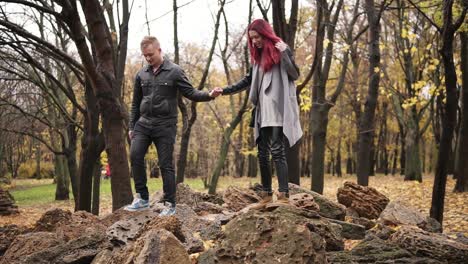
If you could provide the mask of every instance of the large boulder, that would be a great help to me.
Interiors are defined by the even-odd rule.
[[[148,210],[126,214],[121,213],[120,220],[116,222],[107,229],[107,235],[114,245],[125,245],[136,240],[150,230],[161,229],[165,229],[173,233],[183,244],[189,253],[194,253],[204,251],[203,240],[212,240],[221,235],[221,222],[214,220],[212,221],[199,216],[188,206],[184,204],[178,204],[176,213],[173,217],[165,218],[158,218],[160,208],[151,208]]]
[[[389,240],[391,241],[415,255],[421,257],[426,257],[436,259],[440,261],[447,261],[452,264],[463,263],[468,263],[468,245],[459,242],[443,234],[433,233],[428,232],[416,227],[408,226],[402,226],[393,234],[392,234]]]
[[[13,243],[8,248],[3,259],[4,263],[90,263],[92,260],[102,249],[110,246],[105,235],[105,226],[100,223],[96,216],[85,212],[77,212],[73,214],[71,212],[58,209],[53,209],[46,212],[36,223],[29,233],[17,236]]]
[[[90,263],[100,251],[110,246],[107,241],[104,233],[96,233],[80,237],[69,241],[65,243],[61,243],[55,246],[49,247],[39,251],[37,251],[27,256],[23,256],[21,263],[24,264],[45,264],[86,263]]]
[[[239,211],[251,204],[259,202],[261,198],[257,194],[255,191],[249,189],[245,189],[233,186],[229,186],[223,193],[223,199],[227,208],[233,211]]]
[[[84,211],[80,211],[73,213],[72,212],[60,209],[52,209],[45,212],[36,223],[32,231],[35,232],[54,232],[63,237],[67,241],[75,239],[80,237],[98,233],[105,234],[106,228],[95,215],[89,213]]]
[[[106,252],[98,256],[98,260],[92,263],[120,264],[122,263],[145,264],[149,263],[156,264],[189,264],[190,262],[189,256],[183,245],[180,242],[172,233],[164,229],[158,229],[156,230],[151,230],[147,232],[133,243],[126,245],[125,248],[112,255]]]
[[[153,219],[158,217],[158,213],[151,210],[145,210],[143,211],[133,212],[129,212],[125,211],[120,213],[115,219],[120,219],[107,228],[106,232],[109,240],[115,245],[125,245],[129,241],[135,241],[142,228]]]
[[[358,213],[360,217],[364,217],[370,219],[374,219],[378,218],[380,214],[385,208],[389,202],[389,199],[375,189],[371,187],[362,186],[352,182],[345,182],[343,187],[339,188],[337,194],[338,202],[344,205],[353,209]]]
[[[45,212],[35,224],[34,228],[33,229],[34,232],[55,232],[58,226],[70,223],[72,220],[72,214],[70,211],[57,208],[53,208]]]
[[[21,260],[30,255],[37,252],[53,247],[57,246],[64,243],[64,239],[58,236],[57,234],[48,232],[36,232],[32,233],[29,233],[17,236],[10,246],[6,251],[3,257],[0,262],[0,264],[12,264],[21,263]]]
[[[327,253],[330,263],[339,264],[373,263],[386,264],[393,264],[397,263],[402,264],[442,264],[443,262],[424,257],[418,257],[413,255],[408,251],[399,247],[396,244],[386,241],[374,236],[370,236],[362,241],[349,251],[331,252]]]
[[[304,189],[297,185],[289,183],[289,191],[291,195],[299,194],[304,193],[313,196],[314,202],[318,205],[319,209],[318,213],[322,216],[328,218],[339,220],[344,220],[346,213],[346,208],[342,205],[332,201],[324,196],[312,191]]]
[[[14,199],[8,191],[3,189],[0,186],[0,216],[4,215],[8,215],[15,214],[19,213],[18,208],[14,203]]]
[[[248,263],[327,263],[325,255],[325,249],[327,245],[341,247],[338,238],[339,225],[332,224],[314,214],[309,214],[292,206],[281,206],[269,211],[263,211],[251,210],[234,218],[226,225],[223,239],[211,249],[201,254],[198,260],[200,264],[206,264],[217,263],[221,264]],[[325,242],[327,238],[330,243]]]
[[[436,232],[441,233],[442,229],[441,225],[434,219],[428,216],[425,216],[416,209],[402,204],[398,202],[390,202],[385,209],[380,215],[378,220],[384,224],[392,226],[405,225],[416,226],[426,231],[431,232]]]
[[[6,251],[17,236],[27,232],[25,228],[15,225],[9,225],[1,227],[0,228],[0,256],[4,255],[5,251]]]

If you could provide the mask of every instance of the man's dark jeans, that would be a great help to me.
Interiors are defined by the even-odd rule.
[[[261,180],[264,192],[272,193],[272,180],[270,163],[270,151],[274,163],[275,163],[279,186],[279,192],[283,192],[288,193],[288,168],[285,151],[285,142],[282,127],[265,127],[260,129],[260,134],[257,140],[258,154],[261,176]]]
[[[163,180],[164,201],[165,201],[175,204],[176,187],[175,178],[175,171],[173,161],[173,154],[177,127],[175,125],[170,124],[154,126],[143,124],[139,121],[134,125],[133,136],[131,143],[130,156],[132,173],[134,180],[136,192],[140,194],[142,199],[147,200],[149,199],[149,194],[147,186],[147,179],[145,167],[144,158],[149,146],[153,143],[155,144],[158,156],[159,165]]]

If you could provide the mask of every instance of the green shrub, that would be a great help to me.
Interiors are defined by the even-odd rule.
[[[37,177],[36,172],[36,162],[32,160],[30,160],[23,163],[21,164],[18,170],[18,177],[23,179],[30,178],[53,178],[54,176],[54,164],[51,162],[41,162],[40,167],[40,177]]]

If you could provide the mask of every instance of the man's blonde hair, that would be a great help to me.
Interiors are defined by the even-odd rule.
[[[154,48],[160,48],[160,44],[157,38],[153,36],[145,36],[142,40],[140,44],[140,48],[142,49],[146,47],[151,44],[152,44],[156,47]]]

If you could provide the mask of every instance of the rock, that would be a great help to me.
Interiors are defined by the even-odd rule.
[[[158,213],[151,210],[146,210],[142,211],[136,212],[131,212],[121,213],[119,217],[121,219],[110,226],[106,231],[109,240],[115,245],[123,245],[130,241],[135,241],[141,229],[144,225],[148,223],[154,218],[158,217]]]
[[[352,209],[354,208],[347,207],[346,210],[346,216],[358,218],[359,216],[359,215],[356,210]]]
[[[36,223],[34,228],[33,229],[34,232],[55,232],[55,231],[59,225],[66,224],[70,223],[72,220],[72,213],[69,211],[64,210],[56,208],[46,211]]]
[[[312,195],[314,198],[315,203],[317,203],[319,207],[318,213],[322,216],[328,218],[339,220],[344,220],[346,213],[346,207],[330,200],[324,196],[312,191],[304,189],[297,185],[289,183],[289,191],[291,195],[302,193],[306,193]]]
[[[261,198],[253,190],[238,188],[240,187],[230,186],[224,191],[223,198],[227,208],[234,211],[239,211],[251,204],[259,202]]]
[[[194,207],[193,208],[196,213],[200,216],[206,215],[209,214],[221,214],[227,210],[221,206],[220,205],[208,202],[200,202]]]
[[[376,225],[376,221],[362,217],[358,217],[346,216],[345,221],[351,223],[359,225],[364,226],[365,229],[368,230],[372,228]]]
[[[110,246],[107,241],[104,233],[94,233],[96,234],[91,234],[77,238],[66,243],[62,243],[58,245],[44,249],[24,257],[21,263],[34,264],[46,264],[79,263],[91,263],[97,254],[105,248]]]
[[[382,213],[380,214],[379,221],[386,225],[390,225],[394,226],[401,225],[407,225],[416,226],[426,231],[430,232],[434,232],[441,233],[442,229],[441,225],[435,219],[425,216],[416,209],[402,204],[397,202],[390,202]]]
[[[124,219],[128,219],[130,216],[135,214],[135,212],[131,212],[124,210],[122,208],[110,213],[109,213],[100,217],[100,222],[104,225],[108,227],[119,221]]]
[[[3,189],[0,186],[0,216],[6,215],[17,214],[19,213],[18,208],[14,203],[15,202],[13,197],[8,191]]]
[[[176,198],[177,204],[185,204],[195,209],[200,203],[204,202],[208,202],[214,204],[221,205],[224,203],[223,198],[219,195],[213,195],[205,193],[194,191],[186,184],[182,183],[177,184],[177,189]]]
[[[448,236],[456,241],[466,245],[468,245],[468,237],[462,233],[458,232],[454,233],[448,233],[447,236]]]
[[[230,213],[226,214],[209,214],[201,216],[200,215],[200,219],[201,219],[212,222],[217,223],[221,225],[225,225],[226,224],[235,217],[235,214],[233,213]]]
[[[299,208],[305,210],[313,211],[318,212],[320,211],[319,205],[315,202],[314,198],[311,194],[305,193],[297,193],[299,194],[294,194],[289,197],[289,199],[290,203]]]
[[[460,263],[460,264],[468,262],[468,245],[463,244],[443,234],[433,233],[428,232],[416,227],[408,226],[402,226],[388,239],[417,256],[422,257],[426,257],[436,259],[440,261],[447,261],[452,264]]]
[[[177,206],[177,210],[175,215],[182,223],[182,230],[184,235],[189,234],[199,233],[201,238],[204,240],[214,240],[222,234],[221,226],[220,222],[215,222],[204,219],[200,217],[189,207],[186,205],[182,204]],[[194,251],[189,253],[195,253]]]
[[[3,257],[0,262],[0,264],[11,264],[22,263],[21,260],[30,255],[36,252],[50,248],[64,243],[63,238],[58,237],[57,234],[48,232],[36,232],[17,236],[10,246],[6,251]]]
[[[181,230],[182,226],[181,222],[177,217],[173,215],[174,216],[165,217],[161,217],[157,216],[152,219],[141,228],[136,236],[137,237],[139,237],[148,232],[152,230],[164,229],[170,232],[182,242],[185,242],[185,237]]]
[[[126,246],[125,249],[113,256],[111,260],[107,263],[114,264],[128,263],[141,264],[153,263],[156,264],[187,264],[191,263],[187,252],[184,247],[176,237],[170,232],[164,229],[159,229],[157,230],[151,230],[146,233],[135,242]]]
[[[392,234],[396,232],[395,230],[387,226],[380,223],[377,223],[373,228],[367,231],[368,234],[373,235],[379,238],[384,240],[388,240]]]
[[[357,240],[364,239],[365,235],[365,227],[361,225],[332,219],[327,219],[332,223],[339,224],[341,227],[341,235],[343,238]]]
[[[353,209],[358,213],[360,217],[364,217],[370,219],[374,219],[378,218],[380,214],[385,208],[389,202],[389,199],[375,189],[371,187],[367,187],[363,186],[350,182],[345,182],[343,187],[338,189],[337,196],[338,202],[344,205]]]
[[[105,234],[105,226],[100,223],[97,217],[86,212],[77,212],[73,214],[71,212],[58,209],[52,209],[43,214],[28,234],[18,236],[5,253],[5,263],[86,263],[90,263],[99,251],[106,247],[111,246],[107,242]],[[17,259],[17,255],[21,257],[21,260]]]
[[[33,232],[54,232],[63,237],[67,241],[75,239],[80,237],[97,233],[105,233],[106,228],[95,215],[89,213],[84,211],[79,211],[72,214],[71,212],[60,209],[50,209],[36,222]]]
[[[109,264],[111,260],[112,256],[112,251],[108,249],[105,249],[103,250],[97,254],[91,263],[92,264]]]
[[[0,256],[4,255],[5,252],[17,236],[26,232],[26,228],[20,227],[16,225],[8,225],[6,226],[0,227]]]
[[[306,213],[292,206],[282,206],[270,211],[264,212],[253,210],[238,216],[232,220],[226,225],[223,239],[211,249],[201,254],[199,260],[199,264],[220,263],[218,264],[237,263],[327,263],[325,255],[325,241],[318,232],[327,229],[314,223],[321,220],[308,218]],[[335,227],[328,226],[328,230]]]
[[[183,244],[190,254],[203,251],[204,249],[202,240],[214,240],[222,234],[220,222],[216,222],[204,219],[200,217],[188,206],[184,204],[178,204],[176,213],[173,217],[167,218],[158,218],[158,209],[152,208],[148,210],[137,212],[131,212],[128,214],[121,213],[120,218],[121,220],[116,222],[108,228],[106,232],[111,242],[115,245],[124,245],[137,239],[150,230],[160,229],[163,228],[173,233]],[[196,233],[199,237],[194,236]],[[155,207],[159,206],[156,203]]]
[[[361,242],[349,251],[333,252],[327,253],[330,263],[342,264],[357,263],[376,263],[383,264],[385,263],[414,264],[418,263],[423,264],[431,264],[442,263],[428,258],[423,258],[414,256],[409,252],[392,243],[380,239],[374,236],[370,236]]]

